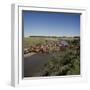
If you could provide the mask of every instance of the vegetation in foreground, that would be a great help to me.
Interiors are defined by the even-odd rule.
[[[68,51],[60,53],[54,53],[52,56],[51,60],[48,60],[50,61],[46,64],[45,64],[43,68],[40,72],[41,72],[40,75],[41,76],[53,76],[68,75],[79,75],[80,73],[80,61],[79,52],[78,51],[68,50]]]

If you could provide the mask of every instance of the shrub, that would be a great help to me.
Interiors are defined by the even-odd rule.
[[[80,58],[79,54],[75,53],[76,52],[72,50],[68,50],[68,51],[60,53],[53,53],[51,57],[51,61],[50,59],[49,62],[46,64],[45,65],[43,69],[43,73],[41,70],[41,76],[56,76],[60,75],[58,76],[63,75],[75,75],[80,74]]]

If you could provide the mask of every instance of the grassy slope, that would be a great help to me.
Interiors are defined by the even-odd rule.
[[[52,41],[50,40],[56,41],[58,39],[56,38],[45,38],[33,37],[26,37],[28,38],[24,38],[24,48],[28,48],[28,47],[37,45],[38,44],[45,44],[45,40]]]

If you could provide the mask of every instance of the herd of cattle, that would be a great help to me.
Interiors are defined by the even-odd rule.
[[[25,48],[24,50],[24,54],[35,52],[36,53],[48,53],[53,52],[62,51],[69,47],[70,45],[66,42],[68,41],[59,41],[61,42],[57,41],[51,41],[53,42],[49,42],[45,44],[40,44],[33,46],[28,47],[30,48]]]

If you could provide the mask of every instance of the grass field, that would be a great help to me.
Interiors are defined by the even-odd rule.
[[[46,39],[48,41],[56,41],[61,40],[72,41],[76,39],[77,39],[79,38],[67,37],[48,37],[50,38],[46,37],[45,38],[43,37],[25,37],[24,40],[24,48],[28,48],[30,46],[34,46],[38,44],[45,44],[46,42],[45,43]]]
[[[24,38],[24,48],[27,48],[31,46],[34,46],[38,44],[45,44],[46,42],[45,43],[46,39],[48,41],[52,41],[50,40],[55,41],[59,40],[57,39],[59,38],[46,38],[34,37],[26,37],[28,38]]]

